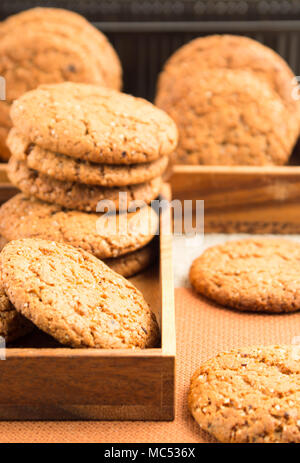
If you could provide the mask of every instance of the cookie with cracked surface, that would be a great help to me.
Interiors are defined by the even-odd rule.
[[[272,49],[250,38],[233,35],[212,35],[210,36],[198,38],[179,48],[168,60],[159,78],[156,102],[159,104],[160,98],[165,98],[165,94],[172,93],[174,82],[177,88],[178,81],[182,82],[186,77],[199,71],[212,70],[230,70],[235,71],[242,70],[246,70],[250,71],[260,79],[266,82],[280,98],[285,106],[292,112],[299,121],[300,115],[300,103],[292,96],[295,89],[294,74],[285,61]]]
[[[154,262],[156,255],[155,251],[155,247],[152,242],[141,248],[127,254],[112,258],[102,258],[104,263],[110,267],[114,271],[127,278],[131,277],[141,272],[150,266]],[[10,240],[0,236],[0,252],[3,248]],[[81,245],[81,249],[89,250],[90,247]],[[64,242],[71,244],[66,239]],[[29,237],[31,236],[22,236],[22,238]],[[93,255],[98,256],[94,251]],[[31,237],[35,236],[32,233]]]
[[[258,78],[251,70],[239,70],[215,69],[195,73],[173,83],[172,91],[159,95],[157,101],[158,105],[167,111],[177,124],[179,131],[179,143],[174,155],[175,162],[186,164],[231,165],[281,165],[286,163],[298,138],[299,127],[298,121],[288,109],[281,99],[266,82]]]
[[[155,258],[155,248],[154,243],[151,243],[142,248],[128,254],[115,258],[110,258],[103,261],[113,270],[123,276],[128,278],[133,276],[138,273],[144,270],[148,267],[154,262]]]
[[[130,253],[144,246],[151,241],[158,228],[158,216],[152,208],[147,206],[135,212],[118,215],[109,215],[66,210],[56,204],[50,204],[19,193],[0,207],[0,236],[8,241],[24,238],[39,238],[62,242],[81,248],[101,259],[106,259]]]
[[[10,155],[9,151],[5,145],[5,140],[11,124],[9,112],[12,101],[28,91],[42,84],[67,81],[84,82],[120,89],[121,85],[121,68],[119,60],[113,48],[103,34],[92,26],[82,17],[74,13],[64,10],[46,9],[41,8],[20,13],[4,21],[0,26],[0,72],[6,81],[6,101],[0,101],[0,123],[1,127],[0,138],[1,157],[6,160]]]
[[[190,411],[202,429],[212,434],[215,438],[224,443],[300,443],[300,378],[299,351],[298,346],[265,346],[244,348],[221,353],[202,364],[192,377],[188,400]]]
[[[168,157],[164,156],[154,161],[148,163],[129,165],[119,165],[97,164],[70,157],[44,149],[32,143],[13,128],[8,136],[7,143],[12,154],[17,158],[21,160],[25,160],[29,168],[36,170],[48,176],[53,177],[59,180],[75,182],[91,185],[95,185],[107,187],[122,186],[132,185],[146,182],[162,175],[166,169],[168,164]]]
[[[140,292],[127,280],[113,271],[101,261],[83,250],[65,244],[36,239],[24,239],[9,242],[0,253],[0,264],[4,290],[16,309],[37,326],[63,344],[73,347],[114,348],[140,348],[153,347],[158,343],[159,329],[154,315]]]
[[[164,112],[145,100],[99,86],[68,82],[54,85],[43,85],[38,88],[27,93],[14,102],[10,113],[14,126],[33,143],[51,151],[60,153],[69,156],[97,163],[112,164],[128,164],[149,162],[171,153],[175,148],[177,141],[177,129],[175,124],[169,116]]]
[[[34,326],[27,319],[17,312],[6,295],[4,291],[3,287],[0,286],[0,336],[4,338],[6,342],[11,342],[19,338],[28,334],[33,330]]]
[[[73,182],[64,182],[53,178],[28,168],[24,161],[20,161],[11,156],[8,165],[8,176],[12,183],[22,191],[25,195],[32,196],[46,202],[57,204],[68,209],[91,212],[95,212],[99,201],[108,200],[112,202],[115,206],[116,210],[123,209],[128,209],[144,202],[149,203],[158,196],[161,187],[162,181],[160,177],[153,179],[148,182],[136,185],[121,187],[107,187],[91,186]],[[125,201],[121,204],[119,195],[120,191],[127,194]]]
[[[238,241],[230,241],[224,244],[211,247],[204,251],[202,255],[194,260],[190,269],[190,280],[196,291],[221,305],[243,311],[258,311],[274,313],[293,312],[300,309],[300,278],[299,274],[300,258],[300,243],[278,238],[252,238]]]

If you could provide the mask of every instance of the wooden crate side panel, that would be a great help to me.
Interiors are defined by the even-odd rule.
[[[182,200],[195,200],[200,199],[204,200],[205,218],[205,232],[223,232],[228,233],[239,232],[262,233],[300,233],[300,217],[297,213],[297,209],[300,199],[300,171],[299,167],[251,168],[240,167],[234,168],[204,166],[206,167],[175,166],[172,179],[173,197]],[[195,211],[195,201],[193,205]]]
[[[5,361],[0,361],[0,419],[165,419],[172,419],[174,402],[174,358],[170,357],[161,358],[125,357],[110,358],[84,357],[72,358],[62,357],[58,358],[37,356],[29,358],[9,358]]]

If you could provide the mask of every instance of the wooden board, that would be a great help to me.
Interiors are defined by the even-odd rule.
[[[11,183],[7,176],[7,164],[5,163],[0,163],[0,204],[4,203],[6,201],[16,194],[18,191]]]
[[[166,209],[160,215],[160,235],[157,239],[157,249],[159,257],[156,264],[143,273],[130,280],[140,289],[156,314],[161,327],[161,347],[142,350],[73,349],[60,346],[50,337],[40,332],[23,338],[21,343],[6,348],[6,360],[0,361],[0,420],[172,420],[174,416],[175,360],[176,343],[175,338],[174,289],[173,281],[171,227],[170,210]],[[170,189],[164,185],[164,194],[169,197]]]
[[[195,211],[195,199],[204,200],[205,220],[205,232],[233,233],[237,232],[254,233],[300,233],[300,217],[297,210],[300,199],[300,166],[262,167],[188,166],[177,165],[173,167],[173,174],[171,180],[173,197],[182,200],[193,200],[193,211]]]

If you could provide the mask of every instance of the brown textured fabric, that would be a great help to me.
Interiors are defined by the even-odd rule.
[[[299,335],[300,313],[276,315],[245,313],[239,313],[235,311],[221,308],[213,304],[209,304],[198,296],[190,289],[178,288],[176,292],[177,352],[177,380],[176,403],[176,418],[174,422],[12,422],[0,422],[0,442],[84,442],[123,443],[145,443],[149,442],[178,443],[214,442],[206,433],[200,431],[198,426],[189,413],[187,406],[187,395],[191,376],[200,363],[213,356],[218,352],[239,346],[262,344],[266,345],[270,344],[291,343],[293,337]]]

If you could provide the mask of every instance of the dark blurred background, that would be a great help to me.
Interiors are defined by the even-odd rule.
[[[153,100],[157,76],[168,56],[181,45],[198,36],[216,33],[230,33],[250,36],[276,50],[286,59],[296,74],[300,75],[299,47],[300,33],[300,0],[234,0],[222,1],[208,0],[107,0],[65,1],[1,0],[0,5],[0,18],[4,19],[10,15],[35,6],[56,7],[71,9],[83,15],[107,35],[116,48],[120,56],[124,71],[124,91]]]

